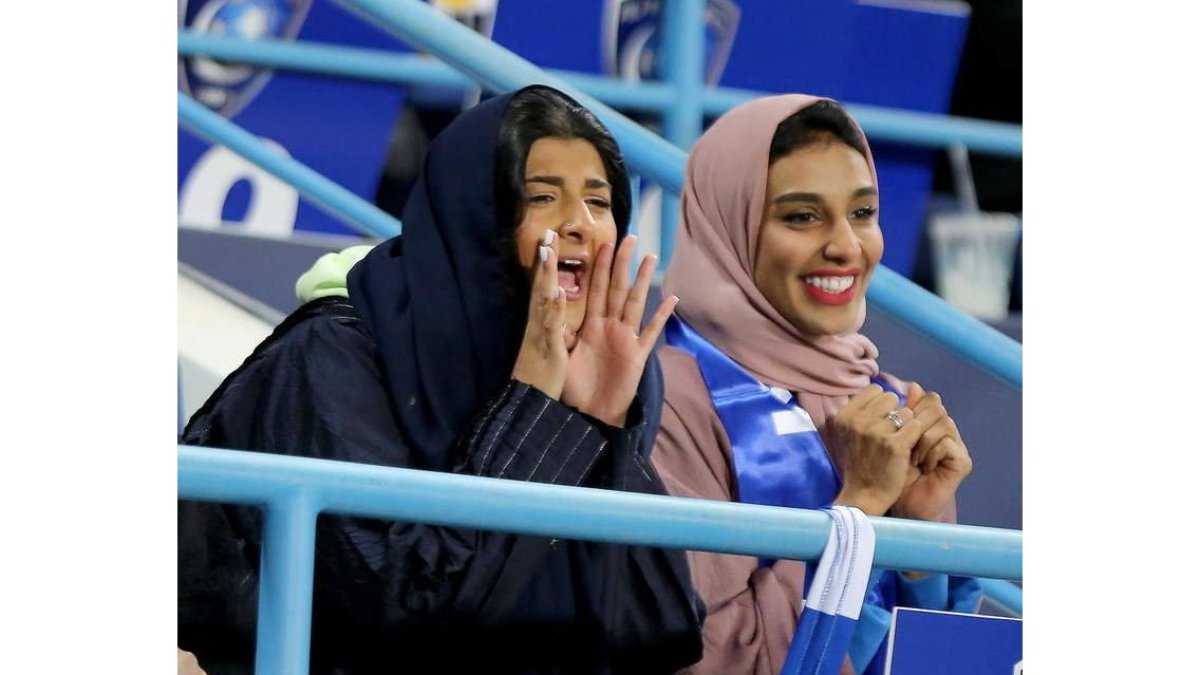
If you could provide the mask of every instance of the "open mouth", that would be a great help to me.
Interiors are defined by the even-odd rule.
[[[586,285],[587,260],[577,257],[563,257],[558,264],[558,285],[563,288],[568,301],[576,300],[583,297],[583,291]]]
[[[819,303],[829,305],[844,305],[852,301],[855,297],[856,275],[813,275],[799,277],[808,296]]]

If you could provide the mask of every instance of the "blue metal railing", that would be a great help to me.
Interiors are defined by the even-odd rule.
[[[627,160],[638,171],[676,194],[682,190],[685,155],[682,151],[612,109],[489,40],[424,3],[412,1],[396,2],[389,0],[335,0],[377,25],[416,46],[431,52],[464,72],[479,84],[494,90],[510,90],[537,83],[547,84],[563,90],[595,113],[617,137]],[[872,304],[914,329],[928,336],[978,366],[1018,388],[1021,384],[1021,347],[1017,342],[978,320],[954,308],[900,275],[880,265],[868,290],[868,299]],[[669,259],[669,249],[664,241],[661,263],[665,268]]]
[[[178,92],[178,111],[180,120],[188,129],[211,142],[223,145],[297,188],[307,199],[356,230],[370,236],[387,238],[400,233],[400,223],[395,218],[296,160],[274,151],[255,136],[210,110],[182,92]]]
[[[1008,581],[993,579],[979,579],[985,596],[1017,616],[1021,616],[1023,612],[1023,592],[1021,588]]]
[[[199,34],[182,30],[178,33],[178,49],[181,56],[202,56],[233,62],[326,75],[407,85],[459,86],[464,88],[475,85],[473,81],[439,60],[427,56],[311,42],[297,42],[265,39],[253,41]],[[672,91],[669,85],[656,82],[631,83],[608,77],[568,71],[546,70],[551,74],[564,80],[610,105],[629,110],[658,113],[672,104]]]
[[[557,77],[547,73],[422,2],[379,0],[336,0],[372,22],[465,71],[476,82],[495,91],[505,91],[540,82],[564,90],[598,115],[616,136],[631,167],[676,194],[682,189],[685,156],[683,151]],[[1020,389],[1022,382],[1020,344],[984,323],[956,309],[900,275],[880,265],[866,296],[872,305],[994,375]],[[180,111],[190,128],[211,138],[234,136],[239,147],[230,147],[285,180],[295,183],[302,193],[345,218],[352,212],[371,213],[375,236],[389,236],[387,227],[397,222],[349,192],[338,188],[338,194],[312,178],[321,178],[302,164],[263,149],[249,153],[254,140],[223,127],[237,127],[215,115],[203,116],[199,106],[180,94]],[[318,192],[284,177],[285,167],[294,162],[301,169],[291,170]],[[664,246],[663,266],[669,253]]]
[[[663,29],[658,51],[662,60],[664,78],[672,86],[672,103],[662,111],[662,131],[665,139],[685,151],[690,149],[703,132],[702,95],[704,87],[704,65],[705,58],[704,33],[706,0],[678,0],[665,3],[663,10]],[[679,214],[679,190],[669,191],[663,190],[661,197],[659,250],[661,271],[667,269],[673,252]]]
[[[406,85],[413,84],[469,87],[476,83],[441,61],[427,56],[311,42],[299,42],[263,39],[254,41],[207,35],[181,30],[178,35],[178,53],[182,56],[201,56],[271,68]],[[945,148],[960,145],[977,152],[1019,157],[1022,153],[1022,129],[1021,125],[850,103],[846,107],[873,141],[889,141],[924,147]],[[662,114],[676,106],[676,88],[671,83],[655,81],[629,82],[610,77],[548,68],[547,72],[612,107],[631,111]],[[705,87],[699,90],[702,114],[716,117],[745,102],[763,96],[764,92],[731,88]]]
[[[1022,381],[1021,345],[982,322],[951,307],[938,297],[881,265],[876,271],[867,296],[872,305],[976,365],[1020,389]],[[400,232],[400,222],[354,194],[330,181],[296,160],[276,153],[252,135],[183,94],[178,93],[180,119],[186,127],[205,138],[221,143],[296,187],[306,197],[361,232],[381,238],[387,238]],[[636,137],[626,141],[636,144]]]
[[[261,565],[257,673],[307,673],[316,515],[323,512],[542,536],[731,553],[781,559],[816,560],[826,544],[830,522],[824,512],[561,486],[249,452],[179,446],[178,453],[179,498],[254,505],[264,508],[264,544]],[[876,567],[917,570],[1000,579],[1021,579],[1022,537],[1020,531],[872,517],[877,535]]]
[[[334,0],[350,11],[414,46],[429,51],[479,84],[492,91],[509,91],[533,84],[546,84],[567,93],[597,115],[620,142],[626,161],[638,170],[641,175],[677,194],[682,188],[684,152],[558,77],[553,76],[432,7],[416,0]],[[626,148],[625,139],[640,139]]]
[[[258,505],[264,509],[264,549],[262,554],[257,672],[300,673],[307,672],[316,514],[328,512],[532,534],[809,560],[819,557],[829,527],[826,515],[816,512],[552,486],[324,461],[180,446],[179,451],[180,497]],[[679,85],[659,83],[629,84],[595,76],[548,74],[420,2],[381,0],[337,0],[359,14],[465,71],[471,79],[497,92],[540,82],[566,91],[597,114],[619,139],[631,167],[676,194],[682,187],[683,152],[588,95],[633,109],[664,111],[679,103]],[[1021,578],[1021,534],[1017,531],[876,519],[880,545],[876,561],[879,566],[1002,578]],[[1021,384],[1021,346],[883,267],[878,269],[868,296],[871,303],[1019,388]],[[308,199],[360,231],[382,238],[399,232],[400,222],[295,160],[273,152],[252,135],[180,93],[180,121],[195,133],[227,147],[296,187]],[[228,41],[180,34],[180,50],[276,66],[303,67],[328,74],[407,82],[465,83],[469,80],[421,57],[388,55],[341,48]],[[893,112],[851,107],[865,127],[880,125],[869,134],[908,134],[919,143],[942,144],[932,116],[890,117]],[[947,132],[973,138],[968,143],[995,143],[998,152],[1020,153],[1019,127],[1012,143],[1012,129],[976,127],[968,122]],[[760,93],[697,88],[701,110],[718,113]],[[1020,593],[1010,586],[990,585],[1009,599],[1000,603],[1020,609]],[[695,130],[678,120],[671,133],[681,140]]]

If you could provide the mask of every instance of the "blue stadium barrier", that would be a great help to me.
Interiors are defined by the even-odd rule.
[[[817,560],[826,544],[831,521],[824,512],[543,484],[250,452],[178,446],[179,498],[259,506],[264,510],[264,541],[260,574],[257,673],[307,673],[311,619],[315,518],[321,512],[458,527],[497,530],[529,535],[711,551],[780,559]],[[1022,535],[1020,531],[872,517],[877,536],[876,566],[1000,579],[1022,579]]]
[[[249,41],[179,30],[177,43],[179,55],[207,57],[269,68],[406,85],[472,86],[474,81],[439,60],[420,55],[309,42],[264,39]],[[873,141],[888,141],[923,147],[946,148],[961,145],[972,151],[1003,156],[1021,157],[1022,151],[1022,129],[1021,125],[851,103],[846,106]],[[631,111],[662,114],[675,106],[675,87],[669,83],[654,81],[630,82],[611,77],[547,68],[547,72],[612,107]],[[747,101],[763,96],[765,92],[731,88],[705,87],[699,91],[703,115],[716,117]]]
[[[307,673],[316,514],[330,512],[522,533],[807,560],[819,558],[828,530],[828,518],[819,512],[562,487],[307,459],[179,446],[179,497],[256,505],[265,509],[256,667],[259,673]],[[680,83],[625,84],[602,77],[546,73],[419,1],[408,0],[336,0],[416,46],[427,49],[494,92],[541,82],[565,91],[593,110],[616,135],[632,168],[676,194],[682,186],[683,152],[588,95],[633,109],[666,111],[679,102]],[[1021,532],[875,518],[879,539],[878,566],[1007,579],[1021,579]],[[1021,385],[1021,345],[955,309],[890,270],[880,267],[867,295],[872,304],[1020,389]],[[363,233],[382,238],[399,233],[401,223],[295,160],[274,153],[252,135],[180,93],[180,122],[198,135],[225,146],[293,185],[307,198]],[[180,50],[279,66],[307,68],[328,74],[409,82],[466,83],[440,65],[404,55],[379,60],[361,51],[309,45],[242,44],[180,33]],[[1019,129],[963,123],[939,125],[933,116],[851,106],[873,136],[896,134],[919,144],[939,144],[946,139],[993,147],[1000,154],[1020,154]],[[697,88],[683,107],[717,113],[759,93]],[[680,50],[679,28],[698,14],[686,8],[665,18],[670,25],[663,41]],[[1001,604],[1020,611],[1020,589],[987,583]],[[696,129],[681,118],[672,124],[674,137],[683,139]],[[695,65],[682,60],[667,67],[681,78]]]
[[[210,110],[182,92],[178,92],[178,112],[181,123],[194,133],[212,142],[223,145],[297,188],[307,199],[353,228],[367,235],[385,239],[400,233],[400,222],[377,207],[290,157],[277,153],[255,136]]]
[[[1023,615],[1023,593],[1021,588],[1008,581],[993,579],[979,579],[986,597],[1018,616]]]
[[[335,0],[342,5],[415,46],[431,52],[489,89],[507,91],[539,82],[562,89],[596,114],[615,135],[629,164],[676,195],[682,189],[685,153],[612,109],[429,6],[416,0]],[[952,306],[903,277],[880,265],[867,291],[870,303],[1012,385],[1021,388],[1021,347],[1016,341]],[[668,240],[664,240],[660,261],[664,268],[669,264]]]
[[[683,185],[684,152],[556,76],[545,73],[532,64],[419,1],[359,0],[336,0],[357,13],[415,45],[432,52],[469,75],[475,81],[495,91],[505,91],[536,83],[548,84],[567,92],[596,113],[615,134],[631,167],[676,195]],[[880,266],[868,290],[869,303],[1018,389],[1022,386],[1021,345],[984,323],[960,311],[888,268]],[[222,125],[227,122],[216,115],[204,116],[201,107],[180,94],[180,111],[190,128],[211,138],[232,136],[239,146],[230,148],[298,187],[304,195],[343,218],[360,211],[375,226],[371,232],[395,232],[382,226],[396,222],[360,199],[339,187],[340,193],[314,179],[320,177],[303,165],[262,148],[252,150],[249,134],[240,135]],[[666,266],[670,253],[665,240],[660,263]],[[303,184],[284,176],[285,172],[302,180]],[[299,168],[284,170],[293,163]]]
[[[663,136],[674,145],[686,151],[692,147],[703,131],[702,94],[705,87],[704,77],[705,57],[704,34],[706,0],[678,0],[665,3],[662,15],[663,26],[661,43],[657,49],[663,61],[663,77],[672,87],[672,100],[670,105],[661,112]],[[675,240],[679,215],[679,190],[663,190],[661,197],[659,237],[660,271],[668,268]]]
[[[980,321],[950,306],[938,297],[885,267],[879,266],[866,296],[872,305],[976,365],[1020,389],[1022,384],[1021,351],[1020,344]],[[276,153],[252,135],[183,94],[177,93],[180,119],[188,129],[212,141],[221,143],[296,187],[303,195],[359,231],[380,238],[387,238],[400,232],[401,223],[363,199],[326,179],[294,159]]]

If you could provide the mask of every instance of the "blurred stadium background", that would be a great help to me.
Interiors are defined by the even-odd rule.
[[[179,89],[292,157],[398,217],[429,140],[462,109],[480,100],[481,90],[330,0],[180,0]],[[1021,106],[1021,7],[1018,1],[898,0],[706,0],[703,83],[722,91],[801,92],[831,96],[862,110],[923,113],[1004,123],[1019,133]],[[296,279],[320,254],[363,242],[362,236],[301,198],[296,189],[221,147],[179,130],[179,345],[182,415],[188,415],[297,302],[292,290]],[[670,79],[663,53],[663,0],[430,0],[430,4],[542,68],[572,73],[577,80],[651,82]],[[976,470],[960,492],[959,522],[1021,529],[1021,392],[876,310],[864,331],[882,346],[884,368],[943,393],[975,457]],[[887,246],[884,265],[934,291],[936,263],[928,224],[941,214],[974,210],[1021,214],[1021,150],[954,147],[878,134],[864,121],[876,154],[884,203]],[[266,44],[299,43],[404,57],[418,84],[338,77],[220,60],[213,53],[230,39]],[[645,252],[661,250],[660,233],[670,229],[675,200],[645,179],[639,187],[637,225]],[[635,99],[610,105],[685,149],[698,130]],[[986,317],[991,326],[1021,340],[1021,271],[1018,245],[1005,313]],[[962,122],[937,116],[932,124]]]

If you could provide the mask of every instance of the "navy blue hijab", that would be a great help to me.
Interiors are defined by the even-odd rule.
[[[497,149],[506,112],[513,98],[533,89],[548,89],[576,108],[582,107],[556,90],[535,86],[487,100],[458,116],[430,145],[421,174],[402,212],[403,234],[376,247],[349,272],[349,298],[375,340],[387,381],[392,408],[419,465],[412,468],[447,470],[452,466],[454,445],[472,421],[509,380],[523,333],[528,303],[527,290],[516,298],[510,290],[515,254],[504,254],[501,247],[513,245],[511,217],[498,214],[496,191],[508,188],[497,181]],[[662,376],[656,357],[650,357],[637,392],[649,427],[642,437],[641,453],[648,458],[658,426],[662,402]],[[628,231],[628,213],[614,211],[619,241]],[[617,165],[618,176],[608,175],[609,183],[629,185],[622,164]]]

